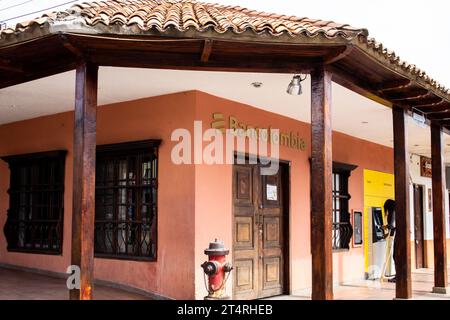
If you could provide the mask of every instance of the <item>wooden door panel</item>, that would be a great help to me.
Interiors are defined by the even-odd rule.
[[[248,260],[240,259],[236,259],[234,262],[234,273],[235,271],[234,277],[235,281],[234,288],[237,292],[234,294],[241,295],[246,294],[251,296],[255,294],[253,293],[254,289],[254,263],[253,259],[246,259]]]
[[[264,221],[263,226],[264,224],[263,235],[264,239],[263,240],[263,246],[265,249],[268,248],[279,248],[281,247],[280,226],[280,218],[279,216],[277,217],[264,217],[263,220]]]
[[[253,299],[282,294],[284,282],[283,275],[285,268],[284,263],[283,222],[284,212],[283,207],[282,180],[281,171],[275,176],[261,176],[259,165],[234,165],[233,170],[233,214],[234,218],[233,229],[233,254],[234,272],[233,291],[235,299]]]
[[[263,260],[262,294],[260,294],[260,297],[264,297],[283,293],[282,292],[283,287],[282,272],[283,268],[282,263],[282,259],[279,255],[275,257],[265,257]]]
[[[260,272],[260,289],[258,296],[262,298],[283,293],[283,282],[282,274],[284,269],[283,260],[282,228],[283,214],[281,167],[278,174],[270,176],[260,176],[261,186],[261,198],[262,206],[259,211],[262,221],[260,236],[260,261],[261,265]]]
[[[235,299],[253,299],[257,298],[256,279],[258,278],[257,235],[257,228],[255,228],[255,206],[254,169],[250,166],[233,166],[233,213],[234,217],[233,232],[233,238],[234,274],[233,291]]]
[[[269,207],[263,206],[262,211],[261,213],[265,216],[280,216],[281,212],[281,208],[279,207]]]
[[[235,218],[235,232],[234,247],[236,250],[240,250],[245,249],[250,250],[254,249],[254,234],[253,229],[254,221],[254,217],[246,217],[239,216]]]
[[[251,167],[240,166],[235,168],[235,177],[234,181],[235,185],[233,189],[234,189],[234,201],[235,205],[243,206],[247,205],[252,207],[254,202],[253,199],[253,171]]]

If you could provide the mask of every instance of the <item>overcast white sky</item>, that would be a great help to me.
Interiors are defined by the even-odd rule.
[[[401,58],[415,64],[424,70],[431,76],[450,88],[450,2],[441,0],[379,0],[375,1],[351,0],[214,0],[209,2],[234,5],[270,12],[307,17],[346,23],[356,27],[364,27],[368,29],[371,35],[401,56]],[[0,0],[0,21],[8,20],[7,24],[23,21],[41,15],[41,12],[13,20],[9,19],[69,2],[71,0]],[[61,9],[72,4],[50,9],[50,11]]]

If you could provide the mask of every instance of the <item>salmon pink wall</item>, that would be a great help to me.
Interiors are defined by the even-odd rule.
[[[192,128],[195,94],[187,92],[98,107],[97,144],[105,144],[148,139],[163,139],[159,151],[158,208],[158,254],[156,262],[129,261],[95,258],[95,278],[128,285],[175,298],[194,298],[194,280],[193,273],[194,249],[191,245],[194,241],[194,191],[192,185],[194,178],[194,169],[193,165],[175,166],[170,160],[171,147],[170,138],[173,128]],[[59,114],[0,126],[0,156],[61,149],[67,149],[64,205],[64,236],[63,255],[59,256],[13,253],[7,252],[4,234],[0,234],[0,263],[16,265],[64,273],[70,264],[71,232],[72,182],[72,146],[73,112]],[[4,226],[8,205],[9,171],[5,162],[0,160],[0,225]]]
[[[205,258],[203,251],[208,242],[217,237],[222,239],[227,247],[232,250],[232,165],[223,165],[211,166],[196,166],[196,264],[200,265]],[[285,147],[280,147],[280,159],[291,161],[291,195],[296,199],[291,199],[291,238],[290,250],[291,254],[292,284],[294,288],[300,288],[310,283],[309,225],[309,169],[303,170],[309,166],[308,150],[302,151],[296,150]],[[271,113],[246,105],[200,92],[197,92],[196,120],[201,120],[205,129],[209,129],[212,118],[212,114],[216,112],[223,113],[226,123],[229,116],[234,116],[246,124],[263,127],[279,128],[283,131],[298,131],[305,141],[309,141],[309,126],[304,123]],[[204,296],[206,292],[203,286],[198,285],[196,294],[198,299]],[[197,284],[203,276],[199,268],[196,273]],[[227,287],[229,295],[231,294],[232,280],[231,278]],[[211,207],[207,204],[212,204],[214,209],[214,215],[211,214]],[[229,261],[231,261],[232,251],[230,251]]]
[[[232,250],[232,165],[174,165],[170,159],[171,150],[175,143],[170,138],[172,131],[177,128],[185,128],[193,132],[193,120],[203,120],[204,130],[210,126],[212,112],[221,112],[227,117],[232,115],[244,122],[257,126],[278,128],[284,131],[298,132],[307,143],[304,151],[280,146],[280,158],[291,162],[290,250],[291,292],[311,287],[309,168],[310,144],[310,128],[308,124],[242,104],[196,91],[180,93],[98,107],[97,144],[105,144],[155,138],[162,139],[159,158],[158,215],[158,256],[156,262],[144,262],[104,259],[95,258],[95,278],[132,286],[173,298],[200,299],[206,294],[200,265],[206,258],[203,251],[211,240],[218,237]],[[66,164],[63,256],[57,256],[11,253],[7,252],[4,234],[0,234],[0,263],[17,265],[64,273],[70,262],[70,247],[72,192],[72,146],[73,112],[59,114],[0,126],[0,156],[60,149],[68,150]],[[350,178],[350,209],[363,209],[363,168],[392,173],[392,149],[338,133],[333,134],[333,155],[335,161],[359,165]],[[362,248],[352,248],[349,252],[334,253],[334,281],[343,281],[364,277],[364,260]],[[8,205],[9,171],[5,162],[0,161],[0,225],[4,226]],[[231,280],[227,291],[231,295]]]
[[[3,125],[0,126],[0,156],[49,151],[52,150],[69,150],[65,162],[65,185],[64,202],[63,255],[61,256],[30,254],[7,252],[6,247],[6,241],[3,232],[0,232],[0,263],[10,264],[60,272],[65,272],[69,265],[71,241],[70,237],[71,231],[71,225],[72,181],[72,139],[73,121],[69,120],[70,114],[66,113]],[[7,193],[9,186],[9,171],[7,163],[0,159],[0,225],[2,231],[6,221],[6,215],[9,204],[9,197]]]
[[[265,128],[270,126],[284,132],[299,132],[301,137],[306,141],[308,147],[303,151],[280,146],[280,159],[291,161],[290,253],[291,292],[311,287],[310,223],[310,202],[309,193],[310,179],[309,168],[310,146],[310,128],[309,124],[298,121],[233,101],[217,97],[201,92],[196,92],[196,120],[202,120],[204,130],[210,128],[213,113],[223,113],[226,124],[230,115],[247,124]],[[232,247],[232,165],[196,165],[196,202],[196,266],[200,265],[205,258],[203,251],[207,244],[216,237],[222,239],[228,247]],[[352,196],[349,208],[363,211],[363,172],[364,168],[391,173],[393,169],[393,156],[392,149],[339,133],[333,132],[333,160],[359,166],[353,171],[349,181],[349,191]],[[333,253],[334,282],[340,282],[364,278],[364,255],[362,246],[346,252]],[[196,298],[202,298],[205,294],[201,269],[196,268]],[[228,289],[230,295],[232,286],[230,282]]]
[[[389,148],[344,134],[337,132],[333,132],[333,160],[339,162],[351,164],[359,166],[351,173],[349,180],[349,193],[351,196],[349,203],[349,209],[362,212],[364,213],[364,184],[363,171],[366,169],[388,173],[393,173],[393,150]],[[364,279],[364,246],[360,246],[353,248],[348,252],[337,252],[333,254],[333,262],[334,280],[337,282],[342,282],[354,279]]]
[[[424,240],[426,268],[434,268],[434,244],[433,240]],[[411,240],[411,252],[412,260],[411,265],[412,263],[412,268],[415,269],[415,242]],[[450,239],[447,239],[446,247],[447,251],[447,264],[450,265]]]

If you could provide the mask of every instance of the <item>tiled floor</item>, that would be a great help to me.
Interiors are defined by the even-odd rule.
[[[348,283],[345,283],[334,288],[334,299],[339,300],[392,300],[395,296],[395,284],[393,283],[367,280]],[[443,299],[450,300],[450,294],[443,295],[431,293],[433,286],[434,278],[433,271],[429,269],[423,269],[412,272],[412,276],[413,282],[412,286],[413,290],[413,299],[424,300],[436,299],[437,300]],[[282,296],[271,298],[272,299],[284,299],[305,300],[310,299],[310,290],[306,290],[290,296]],[[450,279],[450,272],[449,274],[449,281]]]
[[[63,300],[68,299],[68,291],[66,287],[66,280],[29,272],[0,268],[0,300]],[[94,298],[100,300],[148,300],[148,297],[119,289],[108,287],[96,284]]]
[[[68,298],[68,292],[65,285],[65,279],[60,279],[34,273],[0,268],[0,300],[63,300]],[[334,293],[335,299],[366,300],[390,300],[394,298],[395,294],[395,284],[377,281],[357,281],[359,282],[346,283],[334,288]],[[433,286],[433,275],[432,270],[423,269],[418,271],[413,272],[413,299],[450,299],[450,294],[444,295],[430,293]],[[149,297],[115,288],[99,285],[95,285],[95,299],[102,300],[149,300]],[[270,299],[275,299],[310,300],[310,292],[306,290],[290,296],[281,296]]]

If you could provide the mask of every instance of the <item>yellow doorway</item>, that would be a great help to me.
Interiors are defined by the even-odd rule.
[[[395,175],[366,169],[364,171],[364,247],[365,269],[365,273],[367,274],[369,270],[370,239],[368,238],[371,236],[370,231],[372,228],[368,226],[371,221],[369,218],[372,213],[372,208],[381,208],[383,212],[383,221],[386,225],[386,218],[383,207],[384,204],[387,199],[394,199],[395,194],[394,183],[394,176]]]

